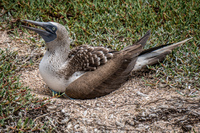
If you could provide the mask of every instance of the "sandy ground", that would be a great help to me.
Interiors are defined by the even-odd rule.
[[[200,96],[198,91],[197,96],[192,98],[183,96],[176,92],[176,88],[170,89],[165,87],[159,86],[154,87],[146,86],[144,81],[151,77],[151,74],[147,74],[136,76],[133,75],[127,83],[117,90],[110,94],[100,98],[88,100],[74,100],[59,98],[54,98],[50,104],[46,107],[46,111],[41,115],[36,115],[34,120],[37,123],[43,123],[49,121],[51,126],[50,128],[56,128],[54,132],[168,132],[200,132]],[[24,41],[24,39],[14,37],[10,38],[6,32],[0,31],[0,48],[8,48],[13,51],[18,51],[18,59],[23,63],[30,62],[30,59],[35,63],[26,67],[20,68],[18,72],[21,76],[21,81],[24,86],[28,86],[36,96],[40,98],[47,97],[51,97],[51,93],[39,74],[38,65],[45,51],[44,47],[37,47],[28,40]],[[183,92],[188,90],[179,90]],[[40,37],[36,37],[39,41]]]

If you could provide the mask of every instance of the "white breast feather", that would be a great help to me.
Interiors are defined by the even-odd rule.
[[[60,92],[65,92],[67,86],[69,86],[72,82],[81,77],[84,73],[84,72],[79,71],[74,73],[71,77],[68,78],[68,80],[66,80],[64,74],[62,77],[58,76],[54,71],[58,68],[54,68],[50,67],[50,63],[49,62],[47,54],[46,57],[45,55],[40,63],[39,68],[39,70],[41,75],[43,79],[48,86],[50,88],[55,91]],[[67,63],[69,62],[64,62]],[[59,65],[59,62],[58,63]]]

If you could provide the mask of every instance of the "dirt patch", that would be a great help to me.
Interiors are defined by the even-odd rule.
[[[144,80],[152,76],[149,74],[140,75],[134,76],[125,84],[120,88],[112,93],[101,98],[89,100],[73,100],[58,98],[53,99],[51,103],[46,107],[44,107],[42,112],[31,112],[27,115],[35,120],[35,122],[39,124],[43,124],[49,121],[50,129],[55,128],[55,132],[132,132],[186,132],[191,131],[200,132],[200,96],[192,98],[183,96],[176,92],[176,88],[172,89],[157,86],[155,87],[146,86]],[[9,38],[6,32],[0,31],[0,48],[8,48],[13,51],[18,51],[19,54],[17,58],[21,63],[19,66],[18,74],[21,74],[21,81],[24,86],[29,86],[33,94],[37,95],[39,98],[46,97],[50,97],[51,93],[39,74],[38,65],[45,51],[45,47],[36,47],[31,41],[14,37]],[[24,63],[26,63],[26,67],[20,67]],[[36,37],[38,42],[41,38]]]
[[[200,123],[200,103],[199,98],[186,98],[177,94],[172,90],[167,91],[163,89],[152,89],[149,87],[144,87],[142,82],[141,82],[139,77],[134,79],[130,80],[123,86],[118,90],[114,92],[109,95],[96,99],[90,100],[80,100],[58,99],[54,99],[52,103],[45,108],[45,113],[41,114],[41,113],[34,117],[38,123],[43,123],[50,120],[53,127],[57,127],[57,132],[72,132],[77,131],[84,132],[92,132],[99,131],[104,132],[108,131],[117,132],[172,132],[185,132],[195,130],[193,131],[199,132],[200,130],[199,121]]]

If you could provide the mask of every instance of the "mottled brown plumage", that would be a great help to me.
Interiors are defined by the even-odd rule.
[[[73,63],[73,66],[77,66],[79,71],[89,71],[96,70],[98,66],[100,66],[104,64],[113,57],[113,53],[114,51],[110,49],[103,47],[94,47],[86,45],[82,45],[82,46],[77,47],[71,50],[68,56],[69,60],[70,58],[70,63]]]

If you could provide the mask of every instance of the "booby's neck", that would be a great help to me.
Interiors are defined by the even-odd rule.
[[[48,56],[53,56],[50,58],[59,58],[64,60],[65,62],[67,58],[70,50],[70,46],[69,41],[66,37],[66,39],[64,38],[63,40],[59,40],[57,39],[51,42],[46,43],[46,47],[47,49],[46,54],[48,54]]]
[[[45,83],[47,83],[50,88],[58,92],[64,92],[66,88],[69,84],[71,82],[66,82],[65,75],[62,75],[59,70],[63,67],[62,66],[68,63],[68,56],[70,49],[69,41],[63,40],[62,41],[58,40],[54,42],[52,42],[46,43],[47,49],[46,53],[45,54],[40,63],[39,68],[40,73]]]

